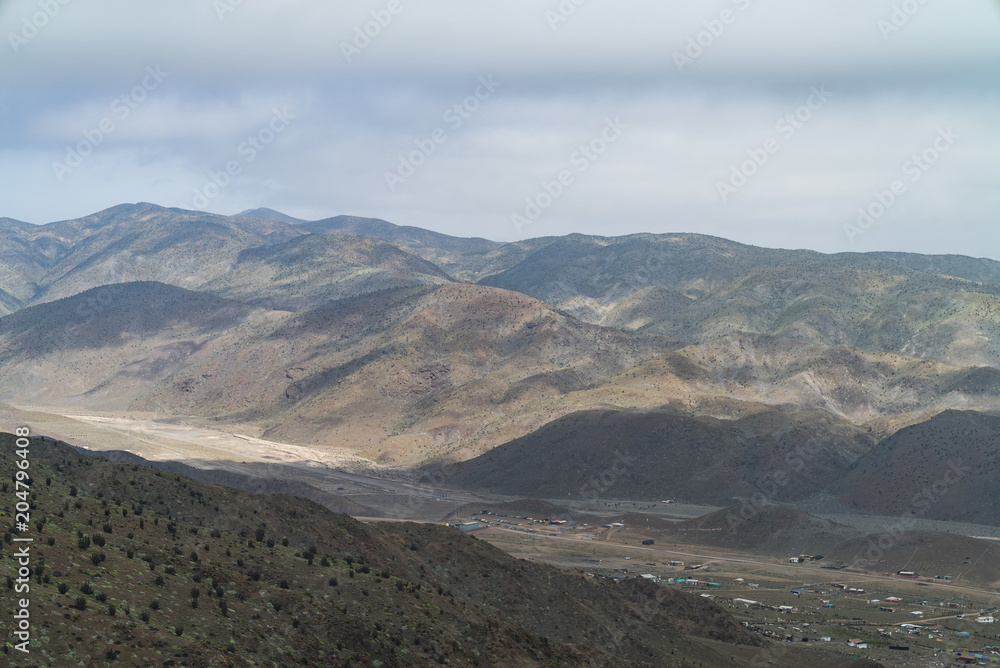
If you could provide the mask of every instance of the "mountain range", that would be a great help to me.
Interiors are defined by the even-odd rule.
[[[347,216],[308,222],[262,208],[226,217],[141,203],[121,205],[83,218],[40,226],[0,219],[0,401],[193,416],[242,427],[272,440],[351,448],[391,469],[416,473],[444,462],[462,462],[454,482],[505,493],[538,496],[543,488],[570,495],[681,496],[693,502],[721,504],[756,494],[780,473],[790,477],[773,495],[784,502],[824,496],[857,511],[895,513],[916,493],[912,488],[956,457],[976,464],[962,482],[978,502],[932,503],[934,517],[1000,524],[1000,502],[989,482],[997,463],[965,451],[993,447],[991,417],[1000,407],[1000,262],[966,257],[882,253],[826,255],[810,251],[766,249],[694,234],[550,237],[503,244]],[[616,451],[641,461],[610,486],[587,484],[612,467]],[[802,471],[788,463],[816,438],[822,442]]]

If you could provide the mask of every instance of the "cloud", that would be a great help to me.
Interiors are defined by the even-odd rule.
[[[518,239],[511,217],[571,164],[572,153],[594,138],[608,118],[621,117],[630,128],[526,229],[525,234],[700,231],[754,243],[830,250],[891,248],[978,253],[998,202],[993,184],[1000,157],[995,119],[1000,106],[1000,8],[988,0],[844,0],[838,3],[782,0],[716,0],[708,3],[511,1],[503,3],[399,0],[393,13],[389,0],[258,3],[208,0],[68,2],[28,39],[21,34],[40,10],[38,0],[0,3],[0,29],[7,42],[0,69],[0,177],[9,187],[1,214],[38,222],[80,216],[120,202],[144,200],[191,208],[194,193],[233,160],[242,161],[239,146],[264,128],[276,107],[293,108],[296,118],[205,207],[225,214],[264,204],[306,218],[353,212],[463,235]],[[876,225],[850,244],[841,228],[943,125],[953,125],[964,139]],[[768,137],[780,138],[780,150],[725,202],[717,186]],[[60,180],[53,167],[109,115],[116,127],[79,167]],[[814,85],[836,93],[790,139],[776,133],[776,120],[804,105]],[[386,175],[439,128],[447,137],[395,190],[386,186]],[[113,102],[140,85],[149,66],[171,74],[123,119],[113,117]],[[444,114],[474,94],[479,77],[489,75],[503,84],[454,129]],[[9,35],[22,36],[16,54]]]

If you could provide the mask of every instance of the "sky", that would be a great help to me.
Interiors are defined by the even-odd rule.
[[[665,0],[283,0],[0,0],[0,215],[38,224],[80,217],[127,201],[227,214],[265,206],[308,220],[348,214],[500,241],[564,234],[703,233],[768,247],[808,248],[825,252],[890,250],[1000,257],[1000,0],[708,0],[700,3]]]

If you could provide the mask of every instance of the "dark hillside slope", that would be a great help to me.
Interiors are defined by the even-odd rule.
[[[736,499],[751,497],[763,490],[776,501],[809,497],[843,472],[874,443],[868,432],[820,411],[781,412],[771,410],[735,420],[695,417],[675,410],[639,411],[590,410],[568,415],[456,467],[453,484],[510,495],[552,498],[625,498],[655,500],[672,497],[686,502],[725,505]]]
[[[1000,417],[977,412],[949,410],[939,414],[927,421],[902,429],[880,443],[857,462],[834,487],[840,501],[860,510],[893,515],[1000,525]]]
[[[281,496],[255,496],[128,464],[92,458],[64,446],[35,439],[29,448],[32,524],[25,534],[33,537],[31,595],[33,640],[28,658],[7,645],[5,661],[12,666],[74,665],[181,666],[317,665],[402,667],[443,664],[467,666],[599,666],[618,667],[725,666],[752,660],[766,645],[711,601],[637,581],[614,582],[517,560],[484,542],[446,527],[426,524],[365,525],[305,500]],[[0,471],[9,493],[17,455],[11,435],[0,435]],[[803,657],[793,652],[778,666],[804,666]],[[5,574],[14,576],[14,561],[4,561]],[[6,505],[0,511],[7,522],[14,520]]]

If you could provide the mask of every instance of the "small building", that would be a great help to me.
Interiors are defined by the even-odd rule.
[[[981,615],[976,618],[976,622],[981,623],[995,623],[995,618],[991,615]]]
[[[461,523],[455,526],[460,530],[466,532],[475,531],[483,527],[479,522],[464,522],[466,523]]]

